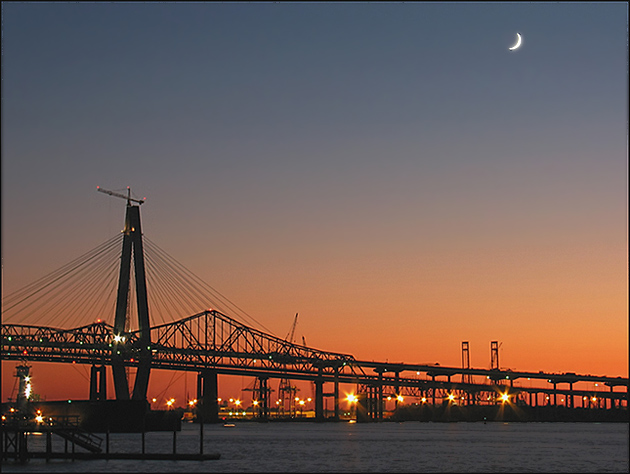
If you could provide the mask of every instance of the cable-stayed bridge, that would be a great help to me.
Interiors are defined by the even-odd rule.
[[[359,361],[351,355],[315,349],[275,336],[260,323],[188,270],[142,234],[139,208],[143,201],[132,199],[128,191],[124,231],[54,272],[26,287],[3,298],[2,360],[87,364],[91,366],[90,400],[107,399],[106,370],[112,369],[116,400],[146,400],[151,369],[197,372],[197,397],[201,402],[199,409],[207,420],[217,420],[218,375],[244,375],[255,379],[254,397],[261,417],[266,417],[270,409],[270,380],[302,380],[315,384],[315,417],[324,418],[324,398],[333,397],[335,418],[339,418],[340,384],[355,384],[368,418],[382,420],[385,397],[411,396],[433,405],[455,400],[463,404],[495,403],[499,398],[530,406],[557,404],[560,396],[566,407],[575,407],[576,398],[584,406],[626,407],[628,399],[628,378],[601,376],[501,370],[497,363],[489,369],[418,364]],[[578,387],[597,382],[609,389],[596,392]],[[520,379],[539,381],[537,386],[524,388],[513,383]],[[247,325],[227,313],[252,322]],[[132,389],[130,371],[135,372]],[[254,323],[266,330],[254,328]]]

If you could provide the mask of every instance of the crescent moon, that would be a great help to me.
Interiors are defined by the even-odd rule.
[[[520,47],[522,40],[521,36],[518,32],[517,35],[517,41],[515,45],[509,48],[510,52],[511,51],[518,49]]]

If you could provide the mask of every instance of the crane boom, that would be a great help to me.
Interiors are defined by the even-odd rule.
[[[291,329],[289,333],[286,338],[285,338],[288,342],[293,343],[294,335],[295,330],[298,316],[298,313],[296,313]]]
[[[137,203],[140,205],[144,203],[146,199],[145,197],[141,200],[136,199],[131,197],[131,194],[130,187],[127,187],[127,194],[126,196],[122,194],[112,191],[104,189],[99,186],[97,186],[97,191],[105,193],[109,195],[122,198],[127,200],[127,205],[130,206],[132,201]]]

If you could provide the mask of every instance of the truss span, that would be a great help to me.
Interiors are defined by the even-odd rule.
[[[352,355],[323,351],[292,343],[247,326],[216,310],[207,310],[174,322],[151,327],[150,348],[152,355],[152,367],[173,370],[197,371],[213,369],[227,373],[231,370],[237,370],[241,373],[293,374],[298,377],[335,374],[341,368],[354,366],[355,359]],[[141,348],[138,330],[115,335],[114,327],[103,322],[70,329],[20,325],[2,325],[2,351],[4,359],[111,365],[112,354],[122,355],[126,366],[136,366]]]

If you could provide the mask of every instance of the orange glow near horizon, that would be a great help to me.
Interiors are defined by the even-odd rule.
[[[116,321],[119,276],[132,269],[128,302],[145,301],[134,274],[145,276],[149,327],[167,326],[213,308],[247,327],[318,351],[345,354],[361,361],[455,367],[463,365],[462,342],[468,342],[469,368],[536,372],[629,378],[628,164],[628,8],[623,2],[511,5],[407,2],[373,5],[351,14],[354,5],[313,4],[277,6],[216,2],[181,2],[176,23],[164,11],[165,5],[50,2],[45,11],[36,2],[4,2],[3,41],[2,166],[2,323],[72,330],[95,324],[103,331]],[[32,363],[32,395],[54,400],[89,398],[90,367],[82,364]],[[198,396],[196,374],[152,369],[147,396],[159,408],[183,404]],[[249,403],[254,390],[252,377],[221,375],[217,396]],[[514,18],[527,23],[537,37],[517,52],[508,51],[507,26]],[[2,360],[2,402],[16,395],[15,362]],[[115,31],[126,44],[111,40],[103,18],[117,18],[119,7],[134,12]],[[140,326],[137,303],[119,311],[130,334]],[[119,333],[106,342],[124,353],[131,335]],[[133,259],[122,258],[124,240],[133,229]],[[192,324],[182,343],[205,346]],[[161,78],[165,57],[177,59],[172,73]],[[314,396],[311,384],[300,384],[299,400]],[[528,386],[546,381],[502,380],[503,385]],[[455,39],[472,24],[465,49]],[[106,378],[109,399],[115,391],[110,366]],[[278,380],[268,379],[274,390],[269,405],[279,398]],[[29,348],[20,347],[15,356],[33,357]],[[578,37],[587,46],[568,54]],[[586,386],[596,394],[610,387]],[[499,343],[498,354],[490,352],[493,340]],[[347,383],[341,393],[359,390]],[[251,371],[265,363],[251,360]]]

